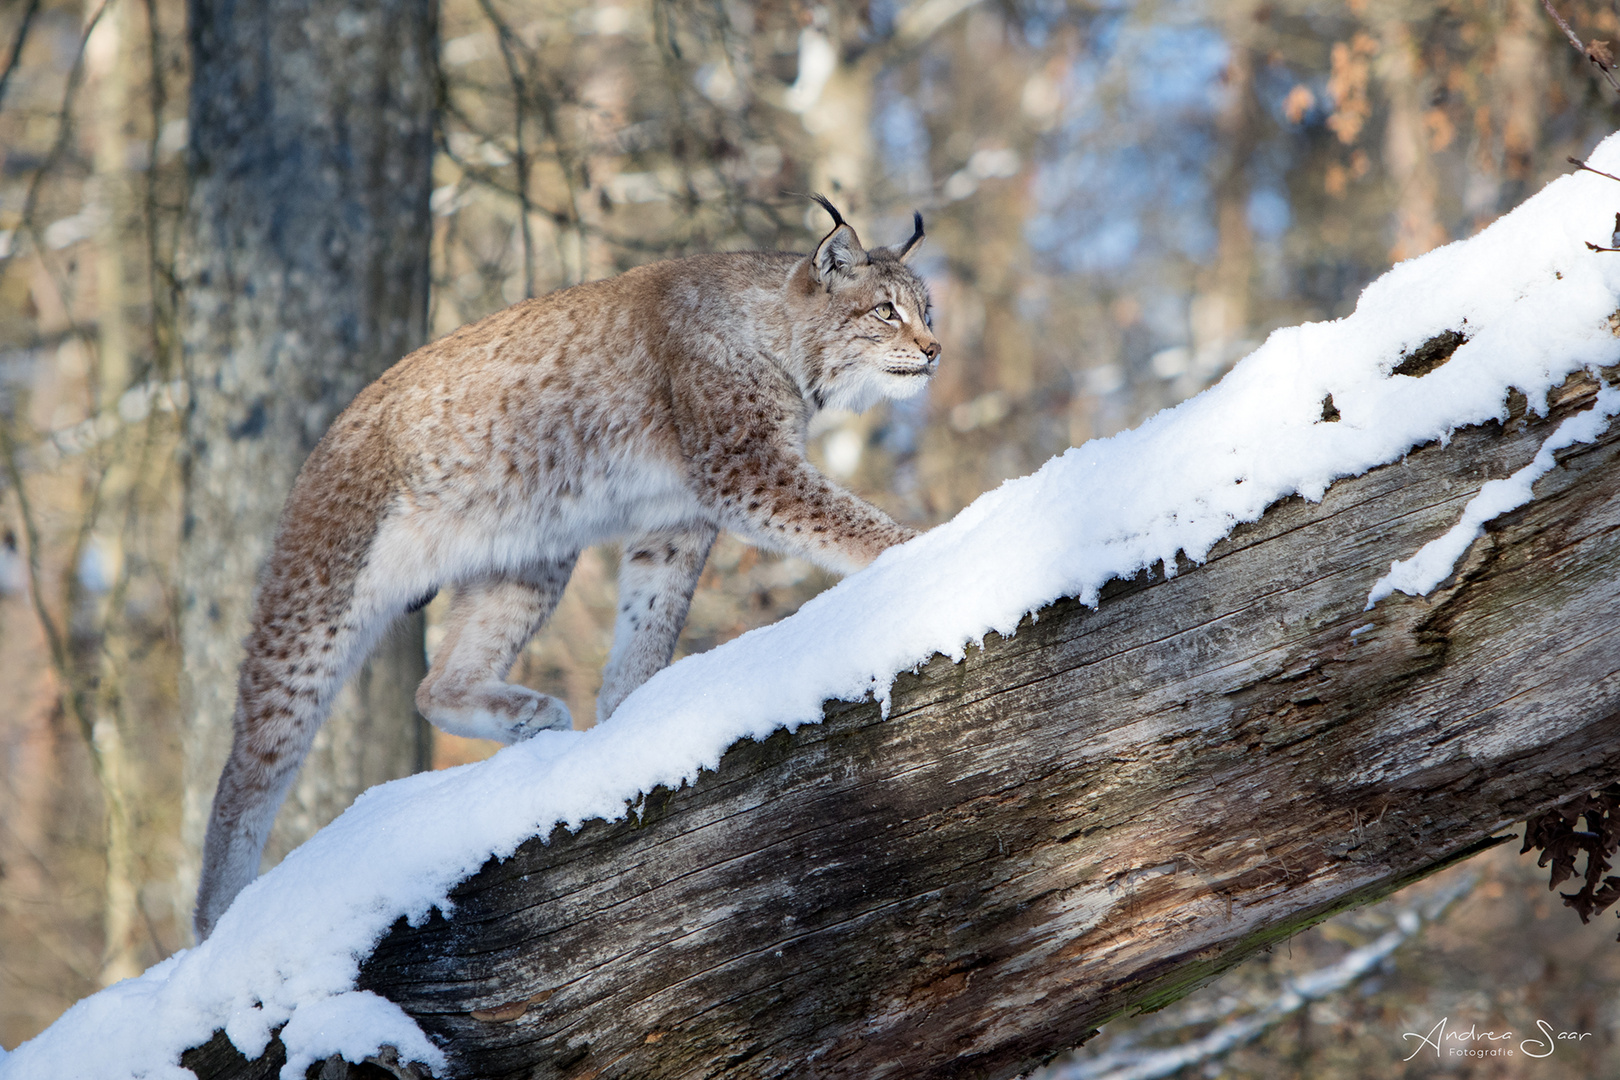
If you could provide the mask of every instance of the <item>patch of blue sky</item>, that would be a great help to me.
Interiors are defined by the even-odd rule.
[[[1061,264],[1067,272],[1098,273],[1118,270],[1130,265],[1141,245],[1141,227],[1135,217],[1109,220],[1083,234],[1070,236],[1061,244],[1056,253]]]
[[[929,160],[930,138],[920,109],[912,98],[898,91],[897,81],[891,77],[883,80],[879,96],[883,103],[873,118],[873,132],[884,168],[897,188],[909,195],[928,191],[931,186]]]
[[[1220,79],[1228,63],[1230,49],[1224,38],[1211,27],[1200,25],[1154,25],[1132,28],[1121,48],[1130,50],[1128,95],[1132,109],[1153,111],[1210,108]]]
[[[1157,232],[1167,249],[1176,251],[1197,262],[1205,262],[1215,254],[1218,242],[1218,233],[1211,219],[1206,200],[1200,200],[1195,204],[1173,204],[1165,208],[1157,224]]]
[[[1129,9],[1132,5],[1128,2],[1101,5],[1110,9],[1097,15],[1090,23],[1087,46],[1091,55],[1105,60],[1113,54],[1128,26]]]
[[[1067,5],[1063,0],[1025,0],[1019,7],[1021,32],[1028,43],[1036,49],[1044,47],[1053,29],[1061,25],[1070,17]]]
[[[1024,228],[1026,241],[1037,254],[1048,254],[1054,251],[1061,242],[1063,230],[1055,213],[1037,212],[1027,218]]]
[[[924,391],[909,398],[895,400],[889,403],[887,420],[875,434],[876,440],[885,451],[897,455],[909,454],[915,451],[921,429],[927,424],[929,410],[929,388],[925,387]]]
[[[1061,152],[1065,148],[1082,145],[1096,138],[1105,136],[1109,120],[1108,111],[1102,99],[1101,66],[1077,61],[1065,70],[1063,94],[1064,109],[1060,123],[1043,141],[1045,146]]]
[[[1147,25],[1136,21],[1127,10],[1098,16],[1091,24],[1086,46],[1066,71],[1068,108],[1062,124],[1044,141],[1043,159],[1035,171],[1033,191],[1039,211],[1026,228],[1029,244],[1069,272],[1115,272],[1134,259],[1170,254],[1201,262],[1213,257],[1218,242],[1208,173],[1214,145],[1213,113],[1231,50],[1218,30],[1196,19],[1195,6],[1171,4],[1166,7],[1181,9],[1181,19]],[[1268,191],[1255,208],[1261,231],[1268,232],[1291,218],[1285,199],[1279,207],[1277,191]],[[1118,144],[1120,124],[1130,132],[1128,144]],[[1115,148],[1100,152],[1093,148],[1111,142]]]
[[[874,38],[888,38],[893,32],[895,22],[902,5],[898,0],[870,0],[867,11],[870,30]]]
[[[1094,199],[1103,194],[1106,185],[1115,179],[1119,171],[1119,159],[1127,154],[1131,148],[1117,148],[1112,152],[1104,154],[1089,150],[1076,150],[1040,164],[1036,169],[1032,190],[1038,205],[1044,209],[1055,209],[1078,198]]]
[[[1144,134],[1144,142],[1105,153],[1077,151],[1037,166],[1033,191],[1040,210],[1026,228],[1027,240],[1035,250],[1055,257],[1067,272],[1104,272],[1117,269],[1136,256],[1154,251],[1173,252],[1201,262],[1213,255],[1216,239],[1206,167],[1211,146],[1208,132],[1172,124]]]
[[[1267,185],[1257,187],[1252,190],[1247,201],[1246,216],[1250,228],[1259,239],[1266,241],[1278,240],[1290,227],[1292,219],[1290,202],[1281,189]]]

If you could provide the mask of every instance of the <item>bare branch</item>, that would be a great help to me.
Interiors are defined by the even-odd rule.
[[[10,78],[18,65],[20,56],[30,31],[32,22],[40,7],[40,0],[29,0],[28,6],[24,11],[10,54],[3,71],[0,71],[0,102],[3,102],[5,91]]]
[[[491,0],[479,0],[481,8],[496,30],[501,53],[513,90],[515,113],[514,125],[515,139],[514,165],[516,172],[516,195],[520,208],[520,230],[522,244],[525,297],[533,298],[536,294],[533,255],[533,239],[530,218],[530,163],[525,142],[525,111],[528,95],[525,80],[516,56],[516,35],[494,9]]]
[[[7,424],[0,422],[0,463],[15,490],[28,550],[26,563],[29,581],[29,591],[36,614],[45,635],[52,663],[63,683],[63,702],[87,743],[93,746],[92,731],[81,706],[82,702],[74,692],[75,681],[71,677],[71,664],[65,637],[46,605],[43,593],[43,573],[41,562],[42,541],[21,471],[18,450]]]
[[[525,77],[518,62],[518,50],[528,48],[495,10],[491,0],[479,0],[480,7],[496,29],[503,57],[515,93],[518,179],[519,198],[526,211],[528,206],[528,174],[530,160],[526,152],[523,129],[526,108],[531,96],[561,172],[568,195],[568,214],[564,217],[552,216],[559,225],[565,225],[574,232],[583,258],[585,231],[579,205],[578,177],[580,170],[579,161],[568,151],[558,120],[556,95],[548,91],[541,79]],[[534,283],[529,258],[532,242],[526,212],[523,222],[526,261],[525,274],[527,295],[534,296]],[[559,261],[566,269],[568,258],[559,249]],[[578,268],[582,273],[584,265],[582,261]]]
[[[72,108],[83,79],[85,52],[88,41],[112,0],[104,0],[87,21],[73,58],[58,114],[57,136],[45,159],[31,178],[24,201],[18,233],[25,233],[33,240],[36,250],[44,247],[34,215],[44,179],[56,167],[70,142],[73,130],[72,119]]]
[[[184,169],[185,185],[181,205],[165,207],[158,198],[159,170],[157,166],[168,89],[164,74],[157,0],[144,0],[148,33],[148,58],[152,88],[149,97],[150,133],[147,146],[149,166],[146,176],[143,211],[147,245],[147,267],[152,303],[152,339],[153,361],[160,374],[169,374],[178,364],[177,312],[179,303],[179,286],[173,263],[173,226],[179,221],[189,200],[191,173]],[[166,211],[171,229],[167,258],[160,249],[160,220]]]
[[[1351,951],[1334,963],[1285,982],[1281,993],[1244,1016],[1226,1021],[1203,1036],[1169,1048],[1136,1048],[1127,1040],[1101,1054],[1068,1063],[1037,1074],[1041,1080],[1159,1080],[1205,1062],[1218,1061],[1308,1005],[1342,991],[1377,971],[1394,952],[1472,890],[1479,878],[1468,873],[1433,894],[1397,911],[1393,927],[1374,941]]]
[[[1589,45],[1583,44],[1567,22],[1563,19],[1552,5],[1551,0],[1542,0],[1542,5],[1563,32],[1574,48],[1591,63],[1601,71],[1606,81],[1616,92],[1620,92],[1620,84],[1611,73],[1612,57],[1605,42],[1594,41]]]
[[[1570,155],[1566,160],[1570,163],[1576,166],[1580,170],[1589,171],[1612,180],[1620,182],[1620,178],[1612,174],[1593,168],[1585,162]]]

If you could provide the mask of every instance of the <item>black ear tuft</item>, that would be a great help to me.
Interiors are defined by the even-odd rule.
[[[898,258],[903,260],[909,258],[920,245],[925,237],[923,218],[920,212],[914,210],[914,232],[911,238],[898,248],[896,252]]]
[[[812,258],[812,269],[817,281],[831,288],[838,280],[852,277],[856,266],[870,261],[855,232],[829,200],[819,194],[811,195],[834,219],[834,228],[819,243]]]
[[[846,224],[841,214],[828,198],[819,193],[814,193],[810,197],[827,211],[833,220],[835,228]]]

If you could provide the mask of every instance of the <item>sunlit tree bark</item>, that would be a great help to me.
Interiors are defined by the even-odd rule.
[[[1194,298],[1193,339],[1201,367],[1210,373],[1235,360],[1230,347],[1245,335],[1250,319],[1254,242],[1247,214],[1252,187],[1248,171],[1259,140],[1259,108],[1254,89],[1256,54],[1253,41],[1257,18],[1248,4],[1233,4],[1227,12],[1224,27],[1230,52],[1224,79],[1223,96],[1215,121],[1220,138],[1213,180],[1217,241],[1216,258],[1199,294]]]
[[[1393,261],[1408,259],[1436,247],[1447,238],[1436,207],[1438,180],[1425,129],[1422,78],[1422,60],[1404,9],[1393,5],[1385,14],[1379,26],[1382,49],[1378,69],[1387,97],[1388,112],[1385,130],[1385,164],[1396,195],[1394,240],[1389,255]]]
[[[1536,151],[1541,139],[1541,118],[1546,106],[1545,96],[1547,88],[1546,18],[1537,0],[1513,0],[1508,6],[1507,22],[1496,41],[1496,80],[1500,88],[1502,151],[1501,172],[1506,183],[1498,204],[1503,210],[1521,201],[1534,174]]]
[[[130,203],[124,149],[124,123],[129,79],[124,11],[116,6],[101,14],[86,44],[86,67],[92,92],[94,184],[92,198],[100,205],[96,285],[97,296],[96,403],[99,412],[113,414],[130,381],[130,353],[125,306],[123,232],[129,220]],[[103,912],[104,942],[100,979],[104,986],[139,973],[142,967],[137,951],[137,922],[139,915],[131,801],[133,776],[115,709],[108,707],[118,682],[118,673],[103,661],[90,725],[106,809],[106,871]],[[101,499],[116,502],[126,498],[135,479],[128,461],[112,461],[101,483]],[[99,539],[112,560],[120,558],[116,539]]]

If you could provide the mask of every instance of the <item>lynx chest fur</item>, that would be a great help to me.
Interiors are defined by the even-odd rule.
[[[240,678],[232,748],[217,791],[207,834],[196,921],[203,938],[238,891],[254,878],[273,817],[337,691],[393,621],[446,587],[453,590],[446,634],[415,697],[424,717],[448,732],[510,742],[572,722],[561,701],[504,680],[521,647],[548,619],[583,547],[622,541],[618,616],[596,715],[605,721],[629,693],[669,661],[710,547],[720,528],[843,573],[858,569],[914,533],[821,475],[803,455],[807,423],[822,407],[856,409],[921,391],[939,361],[926,288],[905,261],[922,240],[922,221],[903,246],[867,251],[829,203],[835,225],[811,255],[744,253],[706,255],[655,264],[513,306],[416,351],[363,391],[333,425],[299,474],[261,578]]]

